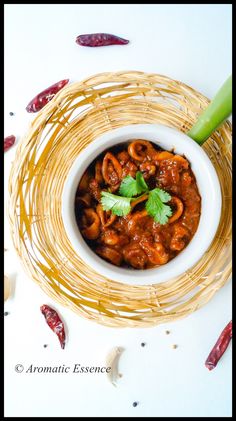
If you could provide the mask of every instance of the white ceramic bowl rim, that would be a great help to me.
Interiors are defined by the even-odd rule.
[[[176,277],[190,269],[202,256],[206,252],[215,236],[221,213],[221,191],[219,181],[213,165],[204,150],[188,136],[177,130],[160,124],[134,124],[109,131],[96,139],[83,149],[75,160],[67,176],[62,195],[62,217],[65,229],[71,244],[82,260],[100,274],[109,279],[119,282],[135,285],[148,285],[160,283]],[[197,183],[202,200],[201,215],[197,231],[188,245],[180,254],[165,265],[150,269],[140,270],[121,268],[106,262],[92,251],[83,238],[76,223],[74,208],[75,194],[81,177],[90,164],[99,154],[115,145],[137,138],[149,140],[167,150],[173,150],[177,153],[184,154],[191,164],[192,171],[195,175]]]

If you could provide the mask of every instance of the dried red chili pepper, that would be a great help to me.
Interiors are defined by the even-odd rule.
[[[232,320],[231,320],[224,329],[221,333],[217,341],[209,355],[205,363],[205,366],[210,370],[214,369],[227,348],[232,337]]]
[[[48,325],[58,337],[61,345],[61,348],[64,349],[65,345],[65,334],[64,325],[57,312],[49,306],[47,305],[41,305],[40,309],[45,318]]]
[[[76,38],[76,43],[82,46],[92,47],[96,47],[112,45],[124,45],[129,43],[129,40],[121,38],[117,36],[112,34],[102,33],[96,33],[92,34],[88,34],[80,35]]]
[[[13,146],[16,140],[16,137],[14,135],[10,135],[12,136],[9,136],[5,138],[4,139],[4,152],[6,151]]]
[[[37,112],[43,108],[56,94],[58,92],[69,82],[69,79],[64,79],[66,80],[62,80],[47,88],[43,91],[41,92],[30,101],[26,108],[27,112],[31,113],[33,112]]]

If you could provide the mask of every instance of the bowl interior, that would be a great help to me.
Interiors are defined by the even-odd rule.
[[[218,226],[221,213],[221,191],[219,181],[215,170],[208,156],[200,146],[185,134],[172,128],[157,124],[136,124],[112,130],[97,138],[82,151],[76,159],[69,172],[64,186],[62,198],[62,218],[67,235],[74,249],[85,263],[92,267],[95,271],[109,279],[128,284],[147,285],[156,284],[178,276],[193,266],[202,256],[206,252],[214,237]],[[164,265],[156,268],[141,270],[121,268],[106,262],[92,251],[83,238],[76,223],[74,208],[75,196],[79,181],[84,172],[95,158],[101,153],[114,146],[137,138],[149,140],[166,150],[174,150],[175,153],[184,154],[189,161],[197,182],[202,201],[201,215],[197,231],[188,245],[179,255]]]

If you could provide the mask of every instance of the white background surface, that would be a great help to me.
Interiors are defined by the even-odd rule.
[[[5,225],[5,246],[9,249],[5,254],[5,270],[15,281],[14,296],[5,305],[5,311],[11,312],[5,319],[5,417],[67,416],[79,417],[95,416],[198,417],[231,417],[231,344],[216,369],[210,372],[204,367],[204,361],[221,331],[231,318],[231,282],[221,289],[206,306],[183,320],[166,325],[143,329],[113,329],[104,327],[80,318],[70,311],[54,303],[26,275],[16,257],[10,241],[8,224],[6,220]],[[32,97],[46,87],[64,78],[76,81],[100,72],[122,70],[139,70],[163,74],[186,83],[211,98],[231,72],[231,5],[17,5],[5,5],[5,136],[12,134],[20,136],[25,132],[33,116],[25,112],[25,107]],[[66,365],[72,369],[75,363],[87,366],[103,365],[107,352],[114,346],[123,346],[126,350],[120,360],[120,370],[123,375],[115,389],[102,374],[63,374],[15,373],[15,364],[24,364],[25,370],[30,366]],[[131,40],[129,46],[118,46],[93,49],[80,47],[74,42],[77,35],[91,32],[108,32],[117,34]],[[57,339],[43,320],[39,308],[44,303],[55,305],[65,320],[69,330],[69,338],[65,350],[61,350]],[[5,154],[5,180],[6,186],[11,163],[14,158],[16,147]],[[140,402],[136,408],[131,407],[134,400]],[[170,347],[174,343],[179,345],[175,351]],[[16,112],[14,117],[9,116],[10,111]],[[172,332],[168,335],[164,334],[166,329]],[[140,342],[147,342],[143,349]]]

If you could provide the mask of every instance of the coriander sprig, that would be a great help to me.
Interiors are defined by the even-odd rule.
[[[119,196],[113,194],[108,192],[102,191],[101,193],[102,199],[101,197],[101,202],[102,206],[105,211],[111,210],[113,214],[114,214],[118,216],[124,216],[126,215],[130,212],[131,208],[131,202],[132,198],[130,198]]]
[[[136,178],[135,179],[129,175],[124,178],[121,183],[119,190],[120,195],[123,196],[128,197],[132,197],[142,193],[148,191],[148,186],[145,181],[141,172],[139,170],[136,174]]]
[[[155,188],[149,192],[149,196],[145,207],[149,215],[153,217],[155,222],[157,222],[161,224],[165,224],[168,222],[168,218],[172,215],[172,211],[170,206],[164,204],[171,200],[171,196],[168,193],[161,189],[157,188]]]
[[[149,215],[153,217],[154,221],[164,225],[168,222],[168,218],[173,214],[170,206],[165,204],[171,200],[171,195],[162,189],[156,188],[150,191],[143,177],[142,173],[138,171],[135,179],[129,175],[123,179],[119,190],[120,196],[104,191],[101,192],[101,202],[103,210],[107,211],[111,210],[112,213],[118,216],[125,216],[130,213],[132,208],[131,205],[132,201],[137,200],[140,196],[137,197],[137,195],[144,192],[149,194],[145,207]]]

